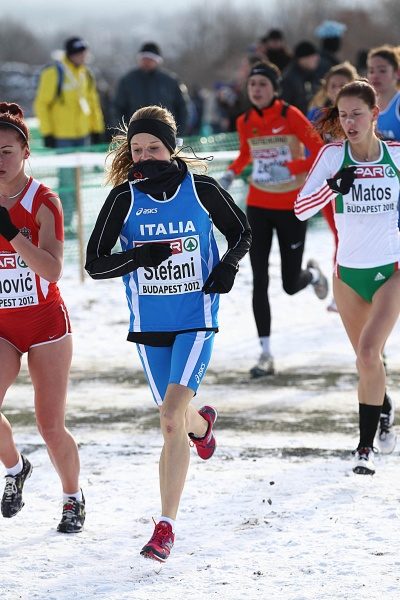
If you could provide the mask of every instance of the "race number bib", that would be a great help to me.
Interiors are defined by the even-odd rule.
[[[11,308],[19,308],[31,305],[38,305],[38,300],[37,289],[35,273],[24,263],[18,254],[8,254],[4,253],[0,255],[0,309]]]
[[[373,165],[358,165],[355,172],[356,176],[354,183],[348,194],[343,197],[344,212],[348,214],[367,215],[373,215],[391,212],[396,214],[396,222],[397,220],[399,191],[399,181],[395,169],[389,164],[375,164]]]
[[[300,188],[304,181],[305,177],[305,172],[298,175],[291,175],[285,165],[287,163],[300,158],[304,158],[304,147],[297,137],[292,134],[282,134],[249,138],[248,142],[250,147],[253,167],[250,179],[251,184],[258,189],[272,193],[283,193],[292,191]]]
[[[145,267],[137,269],[138,283],[138,291],[139,295],[176,295],[199,291],[202,289],[203,283],[199,237],[198,235],[194,235],[176,239],[162,241],[170,243],[173,252],[172,256],[157,267]]]
[[[271,147],[261,147],[254,150],[253,157],[253,163],[252,180],[256,183],[280,183],[280,184],[292,181],[295,178],[289,174],[284,178],[280,178],[278,182],[274,179],[273,170],[271,167],[282,166],[287,162],[292,160],[290,149],[286,144],[281,146]]]

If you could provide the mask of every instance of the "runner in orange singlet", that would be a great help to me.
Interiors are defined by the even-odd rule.
[[[271,311],[269,297],[269,262],[274,232],[278,239],[281,264],[282,287],[288,295],[296,294],[307,286],[312,285],[318,298],[324,299],[328,292],[328,283],[315,260],[310,259],[304,269],[302,263],[306,231],[303,223],[297,222],[293,209],[295,199],[323,142],[304,115],[295,107],[283,102],[279,97],[280,71],[274,64],[263,61],[252,66],[247,83],[247,92],[252,106],[247,112],[239,116],[236,123],[240,144],[239,155],[230,165],[220,181],[222,187],[228,188],[235,176],[240,174],[248,164],[252,169],[246,201],[248,219],[252,232],[252,244],[250,250],[250,257],[253,276],[253,309],[261,350],[258,362],[249,372],[253,378],[274,374],[274,364],[270,345],[271,327]],[[305,158],[304,147],[308,148],[309,156]]]

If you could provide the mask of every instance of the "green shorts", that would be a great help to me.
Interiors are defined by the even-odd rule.
[[[398,263],[392,263],[386,265],[363,269],[343,267],[344,266],[337,265],[336,272],[337,277],[353,289],[361,297],[368,302],[371,302],[376,291],[397,271],[399,267]]]

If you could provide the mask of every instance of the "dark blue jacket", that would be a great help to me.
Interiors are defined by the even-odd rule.
[[[116,123],[122,122],[122,116],[127,124],[131,116],[140,107],[152,105],[160,105],[170,110],[174,116],[178,127],[178,135],[184,135],[188,118],[188,106],[189,98],[185,86],[181,84],[174,74],[163,69],[158,68],[153,71],[147,71],[137,68],[132,70],[119,80],[114,101],[114,114]]]

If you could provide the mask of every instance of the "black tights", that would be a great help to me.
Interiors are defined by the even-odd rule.
[[[268,295],[269,277],[269,257],[271,249],[274,229],[277,233],[281,259],[281,273],[283,289],[287,294],[292,295],[303,289],[311,282],[312,276],[310,272],[301,268],[306,233],[307,223],[298,220],[293,211],[287,210],[273,210],[247,206],[247,212],[248,220],[252,230],[252,245],[250,251],[250,257],[253,276],[253,311],[259,337],[270,336],[271,326],[271,313]]]

